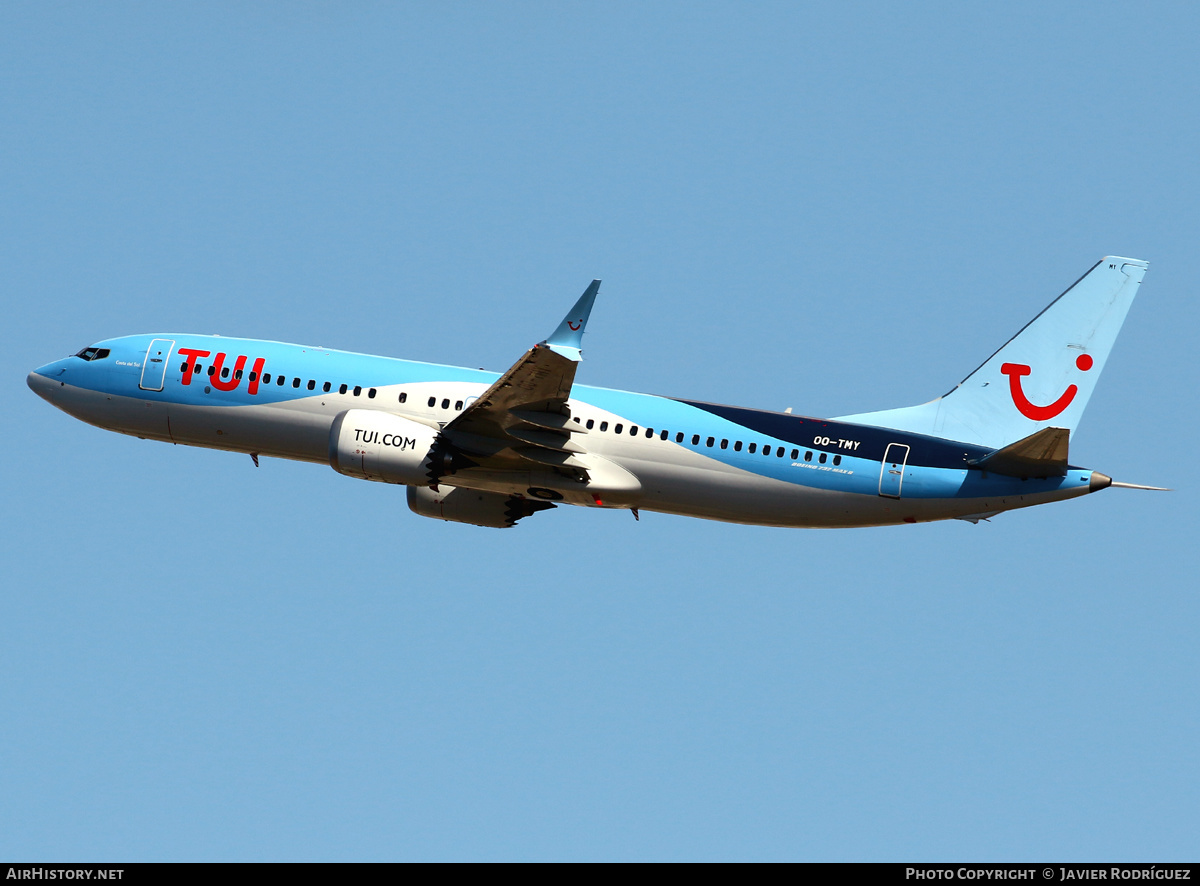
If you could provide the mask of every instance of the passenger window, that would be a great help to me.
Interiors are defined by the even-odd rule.
[[[277,386],[282,386],[285,384],[286,378],[285,376],[279,375],[276,380]]]
[[[196,364],[193,368],[193,374],[197,374],[201,372],[201,366],[200,364]]]
[[[377,391],[375,388],[370,388],[368,391],[368,398],[371,399],[375,398]]]
[[[791,453],[791,459],[796,460],[799,456],[799,449],[793,449]]]
[[[221,375],[222,378],[228,378],[230,373],[230,368],[225,366],[222,370]]]
[[[617,434],[621,434],[623,431],[623,423],[617,423],[614,427],[614,432]]]
[[[682,443],[684,440],[684,436],[683,432],[677,432],[675,436],[675,443]]]
[[[752,442],[748,444],[748,452],[753,454],[757,452],[757,443]]]
[[[448,409],[450,404],[449,398],[443,398],[441,405],[441,409]]]
[[[431,408],[435,407],[436,403],[436,397],[429,397],[427,402],[427,406]]]
[[[362,391],[361,386],[356,385],[353,389],[353,396],[357,397],[361,395]]]
[[[347,393],[348,389],[348,385],[343,383],[339,387],[339,393],[343,395]]]
[[[765,456],[771,456],[772,447],[768,445],[764,445],[762,449],[762,454]]]
[[[594,426],[594,419],[588,419],[586,423],[586,429],[591,430]]]
[[[668,440],[669,434],[668,430],[662,430],[660,433],[660,440],[664,441]]]
[[[249,380],[251,381],[255,381],[256,379],[256,372],[252,371],[249,374]]]
[[[727,449],[729,443],[728,439],[722,439],[720,445],[720,449]]]
[[[826,463],[827,459],[827,454],[822,452],[819,456],[819,462],[822,464]]]
[[[315,380],[310,379],[307,384],[307,390],[314,390],[316,385]]]
[[[654,437],[654,432],[652,428],[647,428],[644,436],[648,439]]]
[[[186,360],[180,367],[180,372],[184,373],[188,372],[188,364]]]
[[[209,365],[207,370],[207,374],[211,377],[215,374],[215,365]]]
[[[294,388],[299,388],[302,380],[298,377],[293,379],[292,386]]]
[[[638,427],[631,425],[630,428],[630,436],[637,436],[638,432]]]
[[[706,441],[706,446],[710,448],[713,447],[716,438],[709,436]]]
[[[700,435],[696,434],[692,436],[692,445],[699,445],[700,439]]]
[[[735,441],[734,448],[735,451],[741,451],[743,446],[742,441],[738,440],[739,441]]]
[[[784,446],[779,446],[776,451],[776,455],[781,458],[784,457],[786,451]]]
[[[331,392],[332,385],[330,382],[326,381],[323,385],[323,392]]]
[[[608,422],[606,421],[602,421],[600,425],[600,429],[602,432],[608,430]]]
[[[269,384],[271,380],[271,375],[268,373],[264,373],[262,380],[264,384]]]
[[[463,408],[464,404],[462,400],[458,400],[455,404],[455,410],[460,412]],[[575,420],[578,421],[578,419]]]
[[[833,463],[835,466],[840,465],[841,461],[841,456],[839,455],[835,455],[833,459]]]
[[[806,451],[804,457],[805,462],[812,462],[812,451]]]
[[[243,376],[243,370],[237,369],[234,373],[234,379],[241,380]]]
[[[398,399],[400,403],[405,403],[407,399],[407,395],[406,392],[400,392]]]

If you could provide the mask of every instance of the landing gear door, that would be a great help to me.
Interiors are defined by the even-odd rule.
[[[910,447],[904,444],[891,443],[887,447],[882,463],[879,486],[879,495],[892,498],[900,498],[903,478]]]
[[[151,391],[162,391],[168,362],[175,343],[175,340],[159,339],[154,339],[149,346],[143,365],[141,379],[139,385],[141,389]]]

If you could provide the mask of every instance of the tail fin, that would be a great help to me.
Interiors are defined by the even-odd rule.
[[[1048,427],[1075,430],[1149,263],[1110,255],[1100,261],[955,388],[938,399],[917,406],[839,417],[838,420],[902,430],[999,448]]]

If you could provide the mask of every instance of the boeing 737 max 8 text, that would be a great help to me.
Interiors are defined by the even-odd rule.
[[[870,526],[956,518],[977,521],[1007,510],[1079,496],[1118,484],[1106,475],[1069,464],[1067,448],[1148,265],[1143,261],[1106,256],[948,394],[919,406],[825,419],[576,385],[583,333],[600,285],[594,280],[551,336],[529,350],[504,374],[275,342],[184,334],[137,335],[102,341],[29,373],[28,384],[38,395],[83,422],[142,438],[246,453],[324,463],[346,476],[406,486],[409,506],[423,516],[493,527],[512,527],[519,519],[560,504],[653,511],[750,524],[804,527]]]

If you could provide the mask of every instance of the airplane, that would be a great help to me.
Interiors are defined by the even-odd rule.
[[[825,419],[574,384],[585,330],[601,282],[594,279],[556,329],[503,374],[287,343],[191,334],[144,334],[104,340],[28,373],[27,384],[46,401],[84,422],[139,438],[250,454],[322,463],[349,477],[406,486],[409,507],[420,516],[504,529],[537,512],[563,505],[650,511],[738,523],[788,527],[860,527],[959,519],[977,523],[1001,512],[1085,495],[1110,487],[1159,489],[1116,481],[1102,473],[1069,464],[1069,443],[1149,264],[1112,255],[1101,260],[947,394],[921,405]]]

